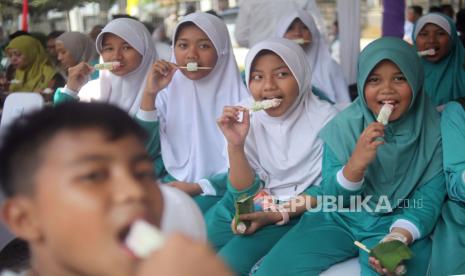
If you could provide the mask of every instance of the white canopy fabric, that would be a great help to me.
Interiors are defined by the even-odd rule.
[[[360,31],[361,27],[360,20],[360,0],[353,0],[349,1],[345,0],[338,0],[337,3],[338,20],[340,45],[340,62],[346,79],[349,84],[352,84],[356,82],[357,68],[357,61],[360,51]]]
[[[323,39],[328,42],[328,39],[326,33],[326,26],[320,11],[315,1],[316,0],[241,0],[239,3],[239,13],[236,20],[235,33],[236,40],[240,46],[249,48],[262,40],[273,37],[279,20],[283,14],[292,12],[296,7],[304,10],[311,14],[314,19]]]

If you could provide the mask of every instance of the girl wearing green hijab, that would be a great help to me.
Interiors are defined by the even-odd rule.
[[[447,104],[442,114],[441,122],[442,140],[443,146],[444,170],[446,177],[446,183],[448,195],[448,199],[443,207],[441,216],[436,227],[433,237],[433,245],[430,275],[438,276],[447,275],[465,274],[465,258],[462,256],[465,251],[465,151],[462,149],[465,142],[465,111],[463,107],[460,103],[454,101]],[[461,103],[465,102],[464,98]]]
[[[374,275],[384,273],[377,260],[369,258],[366,252],[354,246],[354,241],[360,241],[370,249],[380,242],[396,239],[409,245],[415,256],[405,264],[410,275],[425,275],[429,260],[431,245],[429,237],[439,215],[445,194],[445,182],[441,163],[442,151],[439,127],[439,116],[423,92],[423,73],[420,61],[412,47],[400,39],[389,37],[384,37],[373,42],[362,51],[358,63],[358,99],[338,115],[319,133],[324,142],[323,163],[323,181],[321,185],[325,196],[317,211],[311,209],[304,214],[299,223],[280,240],[264,259],[256,275],[317,275],[334,264],[359,255],[362,275]],[[382,106],[387,103],[393,104],[394,109],[386,126],[375,121]]]
[[[444,104],[455,99],[465,96],[465,51],[463,45],[458,37],[455,25],[451,18],[445,15],[437,13],[430,13],[420,18],[415,25],[413,32],[413,37],[414,43],[418,51],[422,51],[434,49],[435,54],[424,56],[421,59],[425,72],[425,90],[435,106],[439,106],[438,110],[442,110]]]
[[[6,48],[6,50],[10,58],[11,63],[15,68],[15,82],[10,83],[9,91],[12,92],[20,91],[27,92],[41,92],[46,88],[50,88],[53,90],[57,87],[63,84],[63,79],[52,66],[48,57],[43,47],[38,40],[28,35],[23,35],[13,39]]]

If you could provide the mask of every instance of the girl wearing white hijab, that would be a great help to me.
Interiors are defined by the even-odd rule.
[[[156,160],[155,165],[161,181],[184,191],[193,196],[196,201],[204,212],[220,199],[225,190],[228,165],[225,141],[215,122],[220,115],[224,106],[234,104],[248,97],[248,93],[240,77],[226,26],[222,20],[210,14],[204,13],[193,13],[183,18],[176,27],[173,38],[173,52],[171,62],[160,60],[153,65],[148,81],[141,108],[146,111],[146,121],[153,122],[153,129],[159,129],[152,139],[152,152],[161,146],[161,159]],[[195,71],[187,71],[185,65],[196,62],[202,69]]]
[[[323,143],[317,135],[326,123],[338,112],[330,103],[319,99],[311,92],[311,71],[303,50],[295,43],[283,38],[272,38],[256,44],[247,55],[246,64],[246,81],[255,101],[276,98],[281,99],[280,106],[256,112],[251,116],[246,108],[238,106],[225,107],[218,124],[227,140],[230,166],[228,181],[228,191],[221,201],[211,209],[207,215],[208,240],[219,250],[219,254],[237,274],[245,275],[256,262],[298,221],[298,217],[305,211],[305,204],[292,211],[287,212],[285,208],[306,200],[313,205],[316,201],[315,196],[319,194],[319,187],[321,176]],[[239,216],[241,221],[250,221],[249,225],[243,234],[254,236],[246,237],[236,232],[237,225],[233,219],[235,213],[234,202],[246,196],[253,196],[260,192],[270,194],[280,205],[276,204],[270,209],[276,212],[259,211]],[[243,122],[239,122],[236,117],[243,111]]]
[[[301,45],[305,52],[307,61],[309,62],[312,69],[312,84],[314,93],[322,93],[331,101],[337,104],[342,103],[350,103],[350,99],[348,90],[348,86],[341,68],[332,58],[328,46],[322,37],[311,15],[302,10],[293,10],[293,12],[283,16],[279,22],[276,34],[277,37],[284,37],[296,41]]]
[[[147,74],[157,57],[153,41],[150,34],[144,25],[137,20],[126,18],[118,18],[108,23],[104,28],[97,38],[96,43],[97,51],[101,55],[104,62],[118,62],[121,64],[116,69],[101,71],[98,79],[88,82],[89,76],[94,70],[92,66],[84,62],[79,63],[78,65],[69,69],[68,79],[67,84],[64,89],[55,94],[54,102],[58,103],[69,100],[98,101],[107,102],[117,106],[134,116],[140,107],[141,100],[146,81]]]
[[[66,32],[61,35],[55,40],[55,44],[57,53],[57,58],[61,65],[62,69],[67,70],[71,67],[76,66],[80,61],[84,61],[91,65],[94,65],[99,62],[99,55],[97,51],[95,46],[95,42],[87,35],[79,32]],[[91,74],[92,80],[98,78],[98,71],[96,71]]]

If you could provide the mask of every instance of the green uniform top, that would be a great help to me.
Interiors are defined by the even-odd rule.
[[[461,202],[465,205],[465,181],[464,177],[465,169],[465,151],[463,148],[465,144],[465,111],[461,105],[457,102],[450,102],[446,107],[442,114],[441,122],[442,140],[443,144],[444,170],[446,178],[447,191],[450,199]],[[465,219],[465,213],[463,213],[464,217]]]
[[[439,115],[422,90],[423,78],[422,66],[416,53],[411,46],[399,39],[390,37],[384,37],[370,44],[360,55],[358,65],[359,70],[357,84],[359,97],[355,100],[353,104],[339,114],[319,134],[326,144],[325,152],[326,160],[323,165],[323,171],[327,173],[323,177],[323,186],[329,194],[349,194],[358,193],[364,197],[371,196],[368,206],[375,211],[380,200],[387,199],[394,214],[399,214],[399,219],[403,219],[415,225],[418,230],[418,238],[425,236],[432,230],[440,211],[442,202],[445,195],[445,185],[442,174],[442,151],[439,127]],[[365,83],[370,73],[377,64],[386,59],[397,65],[406,78],[408,83],[412,90],[412,100],[408,110],[397,120],[388,124],[385,128],[384,137],[385,144],[378,147],[376,158],[365,171],[364,180],[359,190],[353,191],[345,190],[339,185],[330,184],[336,180],[336,174],[347,162],[352,154],[360,135],[368,125],[375,121],[375,116],[367,106],[364,95]],[[413,200],[423,198],[422,207],[400,210],[406,200],[411,204]],[[382,209],[372,215],[383,216],[390,213],[387,209]]]
[[[465,151],[463,147],[465,140],[465,112],[463,108],[459,103],[453,101],[447,104],[442,114],[441,121],[442,140],[443,144],[444,170],[446,178],[446,185],[449,198],[446,202],[443,207],[441,216],[434,233],[433,238],[432,254],[429,275],[436,276],[465,274],[465,259],[463,255],[465,248],[465,181],[463,177],[465,170]]]

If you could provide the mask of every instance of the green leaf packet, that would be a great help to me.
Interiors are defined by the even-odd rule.
[[[246,230],[250,225],[250,221],[240,221],[239,217],[240,215],[254,212],[254,196],[251,196],[243,195],[236,200],[234,204],[235,206],[235,213],[234,222],[236,226],[237,231],[242,234],[246,231]]]
[[[387,241],[389,242],[380,243],[370,250],[370,256],[372,256],[379,260],[380,264],[390,272],[395,272],[396,267],[405,260],[410,260],[413,256],[413,254],[409,247],[402,242],[397,240]]]

